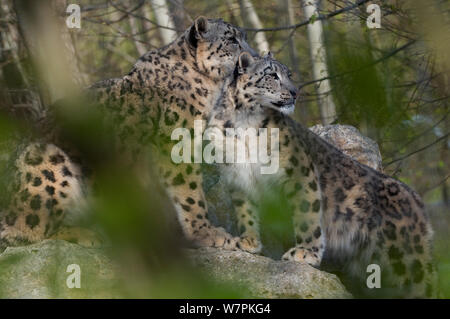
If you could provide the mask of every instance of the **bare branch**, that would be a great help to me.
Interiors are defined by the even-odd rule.
[[[326,20],[333,17],[343,13],[354,9],[361,5],[370,1],[372,0],[360,0],[355,3],[351,5],[325,15],[320,15],[316,17],[314,17],[314,21],[321,20]],[[307,20],[300,23],[288,26],[277,27],[271,28],[245,28],[246,31],[255,32],[262,32],[277,31],[293,29],[308,25],[310,23],[310,19]]]
[[[390,165],[396,162],[401,161],[415,154],[423,151],[438,143],[443,140],[447,139],[450,134],[450,133],[448,133],[443,136],[437,139],[433,142],[419,149],[409,153],[405,155],[391,161],[383,165],[385,168]]]
[[[369,64],[363,66],[356,69],[347,71],[340,74],[333,75],[306,82],[300,85],[298,89],[301,89],[314,83],[326,80],[331,79],[337,78],[349,74],[360,71],[367,68],[375,65],[391,57],[410,46],[416,42],[416,40],[411,40],[411,41],[405,44],[400,47],[393,50],[382,57]]]

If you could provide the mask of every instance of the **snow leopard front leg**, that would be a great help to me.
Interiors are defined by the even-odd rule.
[[[322,218],[322,214],[320,187],[312,166],[304,166],[297,163],[297,167],[289,168],[286,170],[288,175],[291,174],[284,186],[285,193],[290,200],[294,213],[293,220],[296,243],[295,247],[288,250],[282,257],[283,260],[290,260],[304,262],[316,267],[320,265],[325,248],[325,237],[321,223]],[[298,162],[291,160],[294,164]]]
[[[182,228],[183,232],[187,239],[193,242],[193,244],[199,247],[219,247],[232,250],[237,248],[237,243],[238,239],[229,234],[223,228],[213,226],[208,218],[207,204],[202,187],[203,178],[199,164],[177,164],[166,161],[166,163],[171,163],[160,167],[160,173],[163,178],[165,188],[175,207],[178,219]]]
[[[238,248],[253,253],[258,253],[261,251],[262,247],[259,230],[259,218],[257,208],[248,198],[244,192],[233,189],[232,188],[230,191],[238,223],[238,228],[240,235],[238,244]]]

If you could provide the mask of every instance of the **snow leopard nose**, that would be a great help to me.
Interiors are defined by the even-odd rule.
[[[292,89],[290,91],[291,96],[292,94],[293,99],[296,99],[297,97],[297,91],[298,90]]]

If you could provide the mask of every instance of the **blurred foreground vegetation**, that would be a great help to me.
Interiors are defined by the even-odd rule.
[[[449,147],[450,41],[450,1],[373,0],[382,8],[382,29],[367,29],[365,4],[324,20],[326,50],[333,96],[338,117],[336,123],[353,125],[378,143],[384,162],[385,172],[403,181],[419,192],[425,200],[435,231],[435,252],[443,295],[450,299],[450,164]],[[7,186],[10,161],[20,150],[22,142],[40,136],[30,123],[38,122],[46,113],[46,108],[55,95],[46,85],[47,76],[43,70],[51,70],[51,76],[57,78],[62,92],[71,95],[92,82],[127,74],[143,48],[149,50],[163,46],[164,40],[150,1],[123,1],[89,0],[76,1],[82,8],[82,29],[68,29],[63,25],[67,1],[53,1],[59,27],[51,29],[62,34],[62,44],[68,51],[68,63],[55,61],[65,50],[58,48],[44,60],[32,60],[32,46],[24,40],[19,19],[14,10],[14,1],[0,0],[0,171],[2,178],[0,185],[3,189]],[[164,200],[163,191],[155,184],[153,189],[142,189],[135,176],[120,163],[120,154],[115,154],[109,146],[110,134],[106,128],[100,126],[95,114],[87,112],[74,101],[60,117],[67,137],[81,148],[95,170],[98,193],[89,209],[94,211],[92,223],[101,225],[111,237],[115,248],[111,253],[122,263],[128,281],[124,286],[125,295],[132,297],[187,297],[206,298],[245,297],[245,293],[209,282],[184,262],[170,221],[164,217],[171,209]],[[305,20],[300,0],[263,0],[254,2],[256,12],[264,28],[274,28],[278,30],[263,32],[275,57],[290,67],[301,92],[294,118],[309,127],[320,122],[319,110],[308,49],[309,45],[305,27],[283,28]],[[168,0],[168,4],[176,33],[182,33],[198,15],[220,18],[245,28],[250,28],[240,1],[220,1]],[[275,234],[268,246],[277,248],[276,240],[288,241],[290,224],[279,224],[279,216],[287,215],[280,198],[268,198],[263,210],[265,225]],[[350,1],[321,1],[321,13],[325,15],[348,6]],[[249,42],[254,45],[257,32],[248,31]],[[0,192],[0,205],[4,200],[5,192]]]

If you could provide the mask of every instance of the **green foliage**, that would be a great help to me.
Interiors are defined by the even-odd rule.
[[[449,172],[448,139],[399,161],[395,160],[430,144],[448,132],[448,96],[439,79],[428,77],[442,71],[435,66],[425,43],[415,44],[390,56],[394,50],[418,35],[409,28],[417,22],[399,1],[388,1],[382,5],[383,12],[393,11],[383,17],[382,24],[386,27],[381,30],[367,30],[363,14],[357,11],[352,12],[351,18],[356,19],[356,27],[350,28],[345,14],[324,22],[327,55],[333,95],[339,117],[338,122],[355,126],[379,144],[387,173],[392,174],[412,187],[425,197],[436,231],[436,256],[443,295],[450,299],[450,272],[448,203],[443,203],[449,182],[443,179]],[[111,238],[114,249],[109,252],[125,268],[125,278],[120,292],[129,297],[198,297],[223,298],[247,296],[246,292],[213,283],[189,267],[182,257],[165,217],[172,209],[165,206],[163,193],[154,182],[150,188],[138,186],[143,173],[130,170],[125,164],[122,155],[115,150],[113,140],[114,124],[105,122],[97,107],[76,98],[62,101],[56,115],[63,128],[63,137],[77,147],[94,168],[96,176],[95,199],[87,208],[96,217],[89,221],[94,225],[101,225]],[[86,85],[100,80],[124,75],[130,70],[138,55],[127,15],[110,5],[102,8],[106,1],[84,0],[79,2],[82,7],[100,5],[100,9],[83,12],[82,30],[71,30],[77,53],[77,64],[86,78]],[[291,207],[287,206],[286,198],[278,184],[261,195],[261,231],[267,254],[270,250],[276,258],[294,243]],[[298,84],[312,80],[312,72],[306,28],[264,33],[276,58],[290,67]],[[30,126],[0,113],[0,205],[6,201],[4,190],[10,182],[12,161],[26,141],[35,140],[41,136],[30,131]],[[228,5],[234,1],[207,1],[185,0],[182,8],[169,1],[170,9],[174,13],[179,34],[192,23],[192,19],[200,15],[223,19],[244,27],[251,27],[238,7]],[[36,90],[41,85],[23,43],[19,40],[16,44],[18,57],[14,58],[6,49],[0,55],[0,77],[2,88],[25,88],[26,81],[19,75],[22,66],[31,86],[27,89]],[[264,27],[280,27],[288,24],[286,1],[263,0],[253,4]],[[295,116],[302,123],[315,124],[319,123],[319,112],[313,84],[302,89]],[[151,22],[138,19],[141,41],[150,49],[162,47],[158,28],[154,23],[154,16],[149,15]],[[292,1],[295,23],[303,21],[303,12],[300,8],[300,1]],[[336,5],[347,5],[341,1],[322,1],[324,12],[336,10]],[[145,149],[142,165],[146,167],[152,156]],[[249,43],[255,46],[255,32],[248,32]],[[436,213],[436,207],[444,207],[446,218]],[[140,8],[134,15],[146,15]],[[317,21],[317,15],[312,15],[310,23]],[[296,57],[288,49],[291,44]],[[444,32],[436,30],[437,37]],[[150,171],[148,177],[155,178]]]
[[[99,108],[77,99],[63,101],[59,107],[58,120],[62,125],[65,138],[75,144],[89,162],[95,172],[94,195],[87,208],[91,220],[90,226],[97,225],[106,233],[110,242],[108,252],[112,259],[119,264],[122,276],[121,284],[118,288],[118,295],[133,298],[239,298],[245,296],[245,291],[237,291],[232,284],[221,284],[210,280],[191,266],[184,257],[179,240],[181,235],[170,222],[175,218],[175,214],[158,182],[157,178],[152,171],[150,154],[145,154],[133,163],[133,168],[129,167],[127,160],[115,147],[114,140],[115,135],[114,126],[99,112]],[[142,179],[151,181],[143,184]]]
[[[435,257],[437,261],[437,269],[439,280],[440,298],[450,299],[450,257],[448,244],[445,238],[445,242],[435,241]]]
[[[264,252],[274,258],[280,258],[282,254],[295,245],[294,228],[292,221],[293,213],[293,208],[289,206],[289,202],[286,195],[283,191],[281,185],[271,185],[270,189],[262,192],[259,204],[260,206],[260,231],[262,238],[262,242],[264,246]]]
[[[399,77],[401,69],[395,69],[394,61],[386,60],[380,63],[376,63],[375,53],[369,44],[359,43],[357,50],[347,42],[344,35],[335,35],[336,39],[331,40],[335,43],[331,48],[329,56],[331,61],[330,65],[332,74],[339,75],[332,80],[334,96],[337,103],[339,118],[339,122],[348,123],[354,126],[359,126],[361,122],[370,127],[381,129],[391,126],[395,123],[399,123],[406,118],[401,106],[400,93],[387,86],[393,84],[393,79]]]

